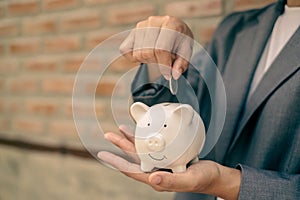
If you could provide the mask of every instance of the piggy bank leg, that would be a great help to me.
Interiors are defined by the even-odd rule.
[[[186,170],[186,165],[180,165],[172,167],[172,169],[173,173],[179,173],[187,171]]]
[[[152,171],[154,167],[152,165],[142,162],[141,163],[141,170],[144,172],[151,172]]]

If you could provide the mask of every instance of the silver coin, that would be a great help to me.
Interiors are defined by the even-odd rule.
[[[178,90],[178,80],[175,80],[172,75],[169,80],[169,88],[172,95],[176,95]]]

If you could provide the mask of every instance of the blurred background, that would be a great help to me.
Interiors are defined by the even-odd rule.
[[[224,17],[232,12],[261,7],[275,0],[171,0],[71,0],[0,0],[0,200],[33,199],[110,199],[114,200],[129,199],[172,199],[174,193],[159,193],[154,191],[149,187],[131,180],[117,172],[98,163],[86,150],[79,139],[72,116],[72,93],[74,81],[77,71],[84,59],[93,48],[111,35],[133,28],[137,22],[146,18],[151,15],[170,15],[180,17],[192,28],[195,39],[204,46],[211,38],[217,25]],[[96,109],[97,117],[105,131],[117,129],[111,113],[110,104],[110,97],[117,81],[123,75],[135,65],[121,58],[112,64],[101,80],[96,91]],[[119,114],[128,109],[126,105],[119,105],[121,110]],[[82,110],[90,109],[89,105]]]

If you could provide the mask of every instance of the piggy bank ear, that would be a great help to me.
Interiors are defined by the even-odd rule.
[[[186,124],[190,124],[192,121],[194,115],[194,111],[192,107],[190,105],[186,104],[181,104],[181,105],[177,107],[174,111],[174,114],[178,115]]]
[[[141,102],[137,102],[133,104],[132,104],[130,108],[130,113],[132,117],[135,121],[136,122],[143,116],[144,116],[149,109],[149,107],[145,104]]]

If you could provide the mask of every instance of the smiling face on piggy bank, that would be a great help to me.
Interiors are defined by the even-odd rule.
[[[186,169],[186,165],[191,161],[198,161],[198,156],[205,142],[205,127],[199,115],[190,105],[175,103],[165,103],[157,104],[151,107],[148,106],[140,102],[135,102],[130,108],[130,112],[137,125],[135,132],[135,145],[137,153],[141,161],[141,170],[145,172],[149,172],[155,169],[172,169],[173,172],[184,172]]]

